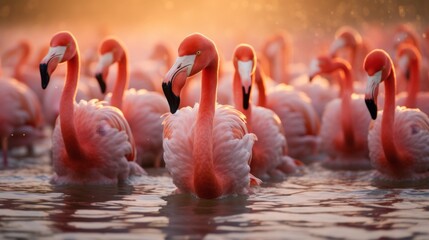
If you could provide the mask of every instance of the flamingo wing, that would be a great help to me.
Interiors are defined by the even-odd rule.
[[[128,161],[134,161],[136,152],[133,135],[130,128],[121,111],[114,107],[108,106],[104,106],[102,102],[94,99],[87,102],[88,101],[81,100],[75,108],[75,118],[76,130],[79,137],[79,140],[84,147],[95,148],[94,150],[98,154],[101,159],[119,159],[125,156]],[[83,144],[92,142],[93,146],[85,146],[91,144]]]
[[[213,130],[213,153],[215,170],[219,178],[223,180],[226,194],[242,193],[248,190],[250,182],[250,168],[249,163],[252,156],[252,149],[253,145],[256,140],[256,136],[252,133],[248,133],[245,123],[245,117],[242,113],[230,106],[217,104],[215,112]]]
[[[252,167],[252,172],[257,176],[261,176],[268,173],[269,171],[278,167],[281,163],[281,158],[288,152],[287,143],[281,123],[281,121],[278,116],[271,110],[266,108],[254,106],[252,110],[252,130],[259,140],[255,142],[253,149],[253,153],[251,165]]]
[[[185,107],[178,110],[175,114],[167,113],[164,116],[163,127],[164,125],[163,138],[164,160],[167,168],[173,178],[174,183],[182,192],[192,192],[193,188],[193,160],[192,156],[193,148],[194,125],[196,120],[197,110],[190,107]]]
[[[404,156],[404,161],[410,161],[413,167],[412,171],[418,173],[429,172],[429,119],[427,115],[419,110],[415,109],[406,109],[398,107],[397,106],[394,129],[395,129],[394,133],[395,143],[401,155]]]

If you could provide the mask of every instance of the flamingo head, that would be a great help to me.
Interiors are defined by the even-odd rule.
[[[269,59],[273,59],[280,52],[287,54],[288,48],[288,47],[291,43],[289,42],[291,41],[289,35],[285,32],[280,32],[276,34],[275,34],[268,39],[267,40],[263,48],[263,52],[265,56]]]
[[[309,80],[312,81],[314,77],[322,73],[330,72],[330,70],[332,67],[332,60],[330,57],[326,56],[319,56],[311,61],[310,63],[309,72]]]
[[[115,63],[126,57],[126,54],[122,44],[117,40],[113,38],[109,38],[104,40],[101,45],[99,50],[100,56],[98,63],[95,70],[95,76],[100,86],[102,93],[105,93],[106,89],[106,80],[110,66]]]
[[[236,71],[241,81],[243,96],[243,108],[248,110],[250,99],[250,94],[256,66],[256,56],[253,47],[247,44],[240,44],[235,48],[233,56],[233,63]]]
[[[410,76],[410,67],[411,63],[419,63],[421,60],[421,55],[418,50],[414,45],[410,44],[401,44],[398,48],[397,52],[398,64],[398,68],[400,72],[404,73],[407,80],[409,80]]]
[[[377,115],[377,102],[378,90],[379,84],[387,78],[392,74],[392,63],[390,58],[388,54],[383,50],[379,49],[375,49],[369,53],[366,57],[364,61],[364,70],[367,72],[368,78],[367,84],[365,92],[365,102],[369,111],[371,115],[372,119],[376,119]]]
[[[340,49],[345,48],[355,49],[358,45],[362,44],[362,38],[359,32],[357,32],[354,28],[348,27],[343,27],[338,30],[336,34],[335,39],[332,43],[330,47],[329,54],[331,57],[335,57]]]
[[[50,77],[55,70],[59,63],[65,62],[71,59],[76,56],[78,49],[75,38],[71,33],[67,32],[59,32],[53,36],[50,43],[50,47],[48,52],[42,60],[39,66],[42,82],[42,88],[45,89],[49,83]]]
[[[149,58],[153,60],[158,60],[166,62],[168,60],[168,56],[172,55],[171,54],[170,50],[166,43],[162,42],[158,42],[153,49],[152,53],[151,53]]]
[[[194,33],[185,38],[180,45],[178,51],[178,56],[175,62],[165,76],[162,85],[163,91],[169,104],[171,113],[175,113],[179,107],[180,101],[180,93],[182,88],[183,88],[188,77],[192,76],[214,63],[218,64],[218,57],[216,47],[213,41],[203,35],[198,33]]]
[[[407,43],[405,44],[410,44],[416,47],[418,47],[418,35],[413,28],[405,24],[402,24],[398,26],[395,32],[394,39],[394,47],[397,48],[402,44]]]

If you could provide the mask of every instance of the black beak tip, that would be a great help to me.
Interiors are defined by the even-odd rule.
[[[405,74],[406,80],[409,81],[411,76],[410,70],[408,69]]]
[[[162,83],[162,86],[164,94],[167,99],[170,108],[170,112],[173,114],[178,110],[180,103],[180,96],[176,96],[173,92],[172,89],[171,82],[167,83]]]
[[[377,116],[377,106],[374,101],[373,99],[365,99],[365,102],[368,109],[370,113],[372,119],[375,120]]]
[[[247,94],[244,87],[242,87],[243,95],[243,107],[246,111],[249,107],[250,97],[250,92],[251,88],[250,86]]]
[[[47,89],[46,88],[48,85],[50,78],[50,76],[47,69],[48,67],[48,65],[44,63],[43,63],[39,65],[40,74],[41,78],[41,85],[43,89]]]
[[[95,74],[97,75],[95,76],[98,82],[102,93],[104,94],[106,91],[106,84],[103,78],[101,73],[97,73],[99,74]]]

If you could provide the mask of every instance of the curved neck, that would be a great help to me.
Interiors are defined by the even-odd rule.
[[[357,66],[358,62],[356,58],[357,55],[358,45],[354,45],[356,46],[351,47],[350,60],[350,64],[352,68],[350,73],[351,75],[351,79],[354,80],[358,80],[358,72],[361,66]]]
[[[270,72],[272,79],[273,79],[277,82],[282,83],[289,84],[288,73],[287,69],[288,65],[286,53],[286,49],[284,47],[273,57],[275,58],[271,60],[270,68]]]
[[[197,195],[202,198],[215,198],[222,195],[222,187],[219,183],[220,181],[215,173],[213,161],[213,123],[215,111],[216,98],[218,75],[218,60],[217,55],[208,66],[202,70],[202,82],[200,102],[194,132],[194,146],[193,150],[194,166],[194,187]]]
[[[255,82],[258,88],[258,106],[265,107],[266,107],[266,93],[265,84],[264,79],[265,81],[265,76],[261,69],[260,70],[258,66],[255,71]]]
[[[420,78],[419,74],[420,64],[418,60],[414,59],[415,60],[411,61],[409,66],[410,68],[410,81],[408,86],[407,87],[407,97],[405,102],[405,106],[409,108],[416,108],[417,106],[417,96],[420,89]]]
[[[252,126],[251,122],[252,116],[252,105],[250,95],[249,98],[249,105],[247,109],[244,109],[243,104],[244,99],[243,92],[243,88],[242,86],[240,77],[238,72],[237,71],[234,73],[233,88],[233,89],[235,108],[241,112],[246,116],[246,124],[248,131],[248,132],[252,132]]]
[[[353,128],[353,120],[351,110],[351,95],[353,92],[353,80],[351,77],[351,71],[350,66],[342,62],[334,62],[334,69],[340,69],[343,73],[340,78],[341,84],[340,83],[341,91],[341,122],[343,133],[344,140],[347,146],[353,146],[355,143],[355,138]]]
[[[396,78],[394,68],[392,64],[392,69],[390,75],[384,80],[385,92],[385,100],[382,118],[381,139],[384,153],[387,161],[393,165],[399,165],[401,161],[399,159],[399,154],[395,145],[394,140],[393,132],[394,128],[395,108],[396,104],[395,102],[396,82]]]
[[[82,150],[78,141],[74,123],[74,118],[75,100],[77,89],[78,79],[80,67],[79,64],[79,53],[77,52],[75,56],[70,59],[67,63],[67,73],[65,85],[63,91],[60,102],[60,113],[59,111],[61,130],[63,137],[64,144],[68,155],[71,159],[80,159],[83,154]]]
[[[122,104],[124,92],[128,87],[128,83],[129,79],[128,74],[127,57],[125,53],[124,53],[122,57],[119,59],[118,64],[118,68],[117,77],[114,88],[112,93],[111,104],[111,105],[116,107],[120,109],[122,109]]]
[[[27,44],[21,44],[18,50],[21,50],[22,52],[22,53],[14,70],[14,78],[19,79],[17,80],[22,81],[23,73],[25,65],[28,61],[30,54],[30,46]]]

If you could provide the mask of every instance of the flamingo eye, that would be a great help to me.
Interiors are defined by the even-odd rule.
[[[201,54],[201,51],[199,49],[196,53],[197,56]]]

